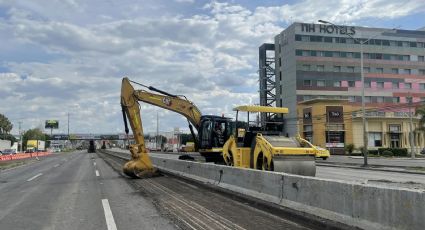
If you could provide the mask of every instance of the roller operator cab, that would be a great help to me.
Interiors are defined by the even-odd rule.
[[[283,123],[282,118],[280,122],[276,121],[260,124],[254,124],[249,122],[250,113],[263,113],[274,114],[278,117],[288,113],[288,108],[283,108],[260,106],[239,106],[234,109],[236,112],[236,127],[223,147],[223,159],[227,165],[238,167],[281,172],[309,176],[315,176],[316,171],[315,162],[315,155],[318,150],[314,145],[299,137],[287,137],[276,127],[282,127]],[[248,122],[244,123],[238,122],[239,112],[247,112]]]

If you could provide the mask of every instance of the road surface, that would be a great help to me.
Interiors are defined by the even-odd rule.
[[[14,230],[27,229],[56,229],[60,230],[83,229],[109,230],[116,229],[175,229],[176,225],[159,214],[150,200],[144,198],[138,193],[102,160],[98,158],[96,154],[90,154],[79,152],[56,154],[49,157],[41,158],[38,162],[5,171],[0,171],[0,229]]]

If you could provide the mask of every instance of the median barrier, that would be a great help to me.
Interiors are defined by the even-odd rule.
[[[151,156],[153,164],[162,171],[213,185],[238,193],[285,207],[322,218],[345,224],[349,226],[365,229],[424,229],[425,223],[425,191],[403,188],[393,188],[377,185],[370,185],[358,183],[301,176],[282,173],[239,168],[195,162],[178,160]]]
[[[16,160],[30,158],[37,157],[46,156],[50,154],[50,152],[35,152],[33,153],[19,153],[15,154],[5,155],[0,156],[0,161],[5,161]]]

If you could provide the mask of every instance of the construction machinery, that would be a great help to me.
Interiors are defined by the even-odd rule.
[[[277,124],[269,124],[262,127],[258,124],[252,125],[249,120],[249,113],[266,113],[285,114],[289,112],[287,108],[263,106],[240,106],[233,109],[236,111],[236,127],[234,132],[226,142],[223,148],[223,157],[226,164],[231,166],[281,172],[309,176],[315,176],[316,171],[315,162],[315,156],[317,152],[322,151],[306,140],[299,137],[286,137],[276,128]],[[238,122],[239,112],[247,112],[248,122],[244,123]]]
[[[181,114],[188,120],[190,130],[195,143],[195,151],[197,151],[204,157],[207,162],[214,162],[223,161],[222,155],[223,146],[225,142],[229,137],[231,132],[231,124],[229,118],[211,115],[203,115],[195,105],[184,96],[174,95],[161,90],[132,81],[127,78],[123,78],[121,92],[121,103],[125,128],[125,133],[129,133],[127,122],[127,117],[131,127],[135,140],[135,144],[129,146],[132,159],[126,163],[123,170],[126,175],[138,178],[153,176],[156,172],[149,158],[145,144],[140,110],[138,102],[140,101],[172,111]],[[135,90],[130,82],[143,86],[153,92],[145,90]],[[221,129],[221,133],[216,132],[217,127]],[[196,135],[193,127],[195,127],[197,133]]]

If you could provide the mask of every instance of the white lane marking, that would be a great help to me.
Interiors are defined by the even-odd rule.
[[[98,178],[100,175],[98,170],[96,170],[95,173]]]
[[[104,210],[105,220],[106,218],[107,229],[110,230],[117,230],[117,229],[110,207],[108,199],[102,199],[102,205]]]
[[[96,162],[93,162],[93,165],[96,166]]]
[[[53,166],[55,168],[59,166],[61,164],[57,164]]]
[[[40,173],[28,179],[27,182],[31,181],[44,174]]]

